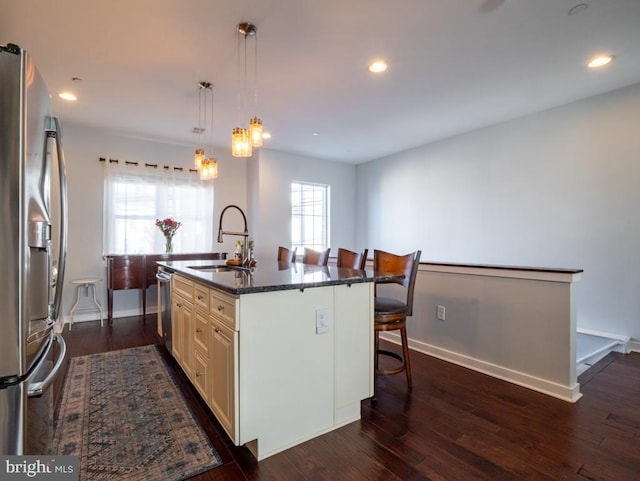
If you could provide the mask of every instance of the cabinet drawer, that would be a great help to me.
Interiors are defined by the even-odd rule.
[[[187,299],[187,300],[192,301],[194,296],[193,292],[194,286],[193,282],[180,276],[174,275],[172,277],[172,281],[173,293],[180,295]]]
[[[204,399],[208,401],[210,390],[210,376],[208,372],[208,358],[200,353],[199,349],[195,349],[193,377],[194,384]]]
[[[108,262],[108,288],[114,290],[146,288],[145,269],[145,257],[141,255],[125,255],[109,257]]]
[[[207,354],[209,343],[209,336],[210,330],[208,313],[204,314],[197,311],[195,312],[194,333],[194,346],[202,352]]]
[[[207,312],[209,311],[209,290],[208,288],[197,283],[194,283],[194,305],[203,309]]]
[[[228,296],[216,290],[210,289],[210,311],[214,317],[224,322],[231,328],[235,330],[235,298],[231,296]]]

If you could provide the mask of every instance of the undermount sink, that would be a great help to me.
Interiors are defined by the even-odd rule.
[[[201,266],[188,266],[188,268],[198,270],[204,272],[225,272],[233,270],[233,268],[229,266],[225,265],[205,265]]]

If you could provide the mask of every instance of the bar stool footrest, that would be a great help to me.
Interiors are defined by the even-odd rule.
[[[396,359],[402,363],[400,367],[389,369],[376,369],[375,373],[379,375],[387,375],[396,374],[405,371],[407,368],[406,363],[404,357],[397,353],[387,350],[379,349],[377,353],[379,355],[384,355]]]

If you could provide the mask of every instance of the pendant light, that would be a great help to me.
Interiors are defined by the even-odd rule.
[[[249,129],[244,128],[240,127],[235,127],[232,132],[232,155],[235,157],[248,157],[252,156],[252,145],[250,139],[250,134]]]
[[[210,150],[210,154],[213,150],[213,85],[209,82],[203,81],[199,83],[199,110],[198,127],[194,128],[193,132],[199,134],[207,132],[207,124],[209,121],[210,125],[208,130],[211,141]],[[199,172],[201,180],[209,180],[217,178],[218,174],[217,162],[214,157],[207,157],[204,148],[199,148],[195,150],[194,165]],[[208,116],[207,111],[208,106],[207,99],[208,95],[211,99],[211,110]],[[202,125],[202,120],[204,116],[204,128]]]
[[[198,111],[198,126],[193,128],[193,133],[200,135],[204,133],[205,129],[202,125],[203,106],[206,114],[206,88],[212,84],[203,81],[199,82]],[[195,169],[199,171],[202,167],[202,163],[205,159],[205,152],[203,148],[197,148],[195,151],[194,161]]]
[[[263,133],[262,120],[254,116],[250,121],[250,130],[251,142],[253,147],[262,147],[263,136],[262,138]]]
[[[237,102],[238,124],[242,106],[242,110],[246,109],[247,87],[247,45],[248,37],[254,37],[254,44],[255,48],[254,55],[254,103],[256,109],[258,102],[258,77],[257,72],[258,60],[257,28],[254,24],[246,23],[237,24],[238,38],[237,92]],[[263,133],[262,120],[254,115],[249,122],[249,128],[239,126],[234,128],[232,132],[232,155],[235,157],[249,157],[253,154],[252,149],[262,146]],[[240,41],[241,36],[245,47],[241,50]],[[241,76],[241,63],[244,63],[244,69]],[[242,75],[242,90],[240,86],[241,79]],[[244,61],[241,62],[241,55]]]

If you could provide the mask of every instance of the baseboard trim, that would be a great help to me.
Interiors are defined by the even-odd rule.
[[[441,359],[508,382],[572,403],[577,401],[581,396],[579,382],[571,386],[567,386],[520,372],[438,347],[419,341],[409,339],[409,346],[412,350]],[[393,333],[381,333],[380,338],[384,339],[396,344],[400,344],[400,335]]]
[[[591,329],[583,328],[577,328],[576,332],[591,335],[611,340],[616,342],[616,345],[611,347],[610,351],[613,351],[627,354],[630,350],[631,340],[630,336],[623,335],[601,331]]]
[[[628,344],[629,351],[640,352],[640,341],[634,340],[630,340],[629,345]]]
[[[96,321],[100,320],[100,312],[89,312],[91,313],[78,314],[74,316],[74,324],[81,322]],[[113,318],[131,317],[136,316],[141,316],[142,314],[141,309],[132,309],[112,311]],[[157,306],[146,308],[146,314],[157,314]],[[62,324],[69,324],[70,320],[70,315],[64,315]],[[104,321],[107,322],[107,313],[105,310],[104,315]]]

